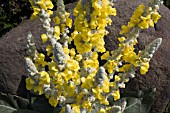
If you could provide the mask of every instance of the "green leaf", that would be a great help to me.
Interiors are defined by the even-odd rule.
[[[16,110],[16,109],[10,106],[4,102],[0,101],[0,113],[12,113],[18,110]]]
[[[2,93],[0,93],[0,113],[40,113],[32,110],[28,110],[30,109],[28,102],[28,100],[17,96],[4,94]]]
[[[35,96],[34,99],[34,100],[32,104],[33,110],[37,111],[41,113],[59,113],[61,110],[58,106],[54,108],[54,107],[49,104],[48,99],[43,96],[38,96],[35,100]]]
[[[0,93],[0,102],[8,106],[10,106],[16,109],[30,109],[29,102],[27,99],[13,95]]]
[[[123,112],[124,113],[148,113],[154,100],[156,89],[151,89],[149,90],[144,90],[134,91],[130,91],[122,90],[121,94],[121,98],[119,100],[115,101],[114,102],[113,97],[109,97],[109,99],[108,97],[109,103],[112,107],[113,105],[122,106],[122,103],[125,102],[126,102],[126,106]]]
[[[11,97],[6,95],[7,94],[0,93],[0,111],[3,111],[5,108],[7,110],[8,108],[8,111],[16,111],[16,108],[14,107],[17,107],[15,101],[14,103],[12,99],[11,101]]]
[[[153,103],[156,90],[154,89],[150,90],[143,91],[139,90],[141,91],[128,92],[124,92],[122,95],[123,98],[121,99],[124,99],[127,103],[126,107],[123,113],[148,113],[151,107],[151,106]]]
[[[36,111],[31,110],[19,109],[17,111],[11,112],[14,113],[41,113]],[[6,113],[6,112],[5,111],[5,113]]]

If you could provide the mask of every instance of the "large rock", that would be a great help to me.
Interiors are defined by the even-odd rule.
[[[164,6],[161,6],[159,11],[162,16],[162,17],[159,21],[154,28],[151,28],[147,30],[141,31],[140,35],[138,39],[139,43],[139,49],[144,49],[144,46],[148,44],[153,40],[157,38],[161,38],[163,39],[162,43],[160,47],[156,52],[150,63],[150,67],[149,72],[145,75],[141,75],[133,79],[128,83],[127,82],[127,86],[126,90],[136,90],[152,88],[156,88],[156,90],[157,90],[154,104],[152,107],[151,113],[163,113],[163,111],[170,100],[170,64],[169,66],[170,60],[170,38],[169,40],[170,34],[170,10]],[[112,32],[107,36],[111,38],[106,38],[106,43],[108,43],[107,47],[110,48],[114,42],[116,38],[117,37],[113,37],[114,35],[118,33],[120,26],[128,22],[130,17],[132,14],[135,8],[141,3],[147,4],[150,0],[120,0],[115,6],[118,10],[118,14],[116,18],[114,18],[114,20],[113,25],[108,29]]]
[[[26,38],[29,30],[30,31],[31,31],[34,37],[35,35],[36,39],[36,43],[38,50],[41,50],[40,44],[41,45],[40,39],[40,35],[42,32],[42,27],[41,23],[37,20],[34,21],[26,20],[17,27],[12,30],[2,37],[0,39],[0,91],[7,93],[23,95],[25,96],[25,83],[22,81],[21,80],[25,78],[24,58],[26,56],[26,42],[27,44]]]
[[[160,12],[162,17],[155,27],[148,30],[141,31],[139,38],[139,49],[143,49],[145,44],[146,45],[153,40],[157,38],[163,38],[162,44],[158,50],[155,54],[151,61],[151,66],[149,71],[146,75],[138,76],[130,81],[127,85],[127,90],[135,90],[153,88],[157,88],[156,97],[151,113],[161,113],[170,99],[170,64],[170,49],[169,51],[170,45],[170,19],[169,21],[170,15],[170,11],[164,6],[160,6]],[[9,32],[0,39],[0,91],[2,92],[20,95],[22,96],[26,96],[25,84],[24,79],[25,79],[24,58],[27,54],[26,53],[26,39],[28,31],[31,31],[35,38],[36,44],[38,51],[43,51],[44,49],[41,45],[40,36],[43,31],[41,23],[37,20],[26,20],[18,26]],[[117,36],[119,32],[122,25],[127,23],[130,17],[137,6],[141,3],[147,4],[149,0],[118,0],[118,2],[114,4],[117,9],[117,16],[113,18],[113,25],[107,29],[111,32],[106,38],[106,49],[111,50],[116,49],[117,41]],[[70,12],[76,4],[69,4],[66,7]]]

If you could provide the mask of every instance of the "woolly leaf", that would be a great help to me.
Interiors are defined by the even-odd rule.
[[[141,91],[141,90],[137,92],[124,92],[126,93],[122,94],[122,97],[126,100],[127,104],[125,109],[123,113],[148,113],[154,100],[154,96],[156,91],[155,89],[151,89],[153,90]]]
[[[59,113],[61,110],[62,109],[58,107],[58,106],[54,108],[55,107],[53,107],[49,104],[48,99],[43,96],[38,96],[40,97],[34,98],[34,101],[32,102],[32,106],[34,110],[39,112],[42,113]]]
[[[0,93],[0,113],[40,113],[35,111],[30,110],[26,110],[29,109],[28,100],[17,96],[4,94],[2,93]]]

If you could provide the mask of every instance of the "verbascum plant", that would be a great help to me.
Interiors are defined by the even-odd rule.
[[[158,12],[159,7],[162,2],[161,0],[154,0],[146,6],[144,4],[140,4],[134,12],[127,25],[123,25],[118,38],[119,42],[118,48],[113,51],[107,51],[105,47],[104,37],[110,32],[106,30],[107,26],[112,24],[111,16],[116,16],[116,10],[112,1],[110,0],[80,0],[77,4],[73,11],[74,21],[70,17],[70,13],[66,12],[63,0],[57,0],[57,12],[54,18],[51,18],[53,5],[51,0],[29,0],[33,8],[34,12],[31,17],[32,19],[36,18],[40,19],[46,32],[41,35],[42,43],[49,44],[46,48],[46,54],[40,53],[36,50],[34,39],[31,33],[28,34],[28,44],[27,44],[29,56],[25,58],[28,77],[26,80],[26,88],[35,92],[40,95],[45,95],[52,107],[56,107],[58,105],[62,106],[61,113],[115,113],[119,113],[123,112],[126,106],[126,101],[124,101],[119,105],[110,105],[108,98],[113,98],[115,102],[120,99],[120,95],[119,88],[125,88],[125,83],[135,76],[135,72],[139,69],[141,74],[146,74],[149,68],[149,62],[155,52],[161,43],[162,39],[158,38],[152,42],[142,50],[136,52],[134,46],[138,43],[137,39],[139,35],[140,30],[149,28],[154,26],[161,16]],[[99,57],[99,53],[103,54],[100,59],[107,62],[103,65],[99,65]],[[50,25],[52,19],[55,24],[54,26]],[[47,56],[51,60],[46,60]]]

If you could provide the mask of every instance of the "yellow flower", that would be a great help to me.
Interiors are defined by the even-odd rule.
[[[66,18],[66,24],[70,29],[72,26],[72,20],[70,18]]]
[[[80,47],[77,48],[77,45],[76,47],[79,53],[82,54],[86,52],[90,52],[92,48],[92,44],[88,43],[84,43],[82,46],[82,48]]]
[[[103,83],[103,87],[102,88],[103,92],[109,92],[109,80],[107,76],[105,74],[105,79]]]
[[[151,20],[151,15],[148,15],[145,17],[142,16],[142,18],[141,16],[142,22],[141,22],[137,25],[142,29],[146,29],[150,27],[148,26],[152,26],[153,28],[154,24],[152,18]]]
[[[137,53],[133,52],[134,51],[134,47],[132,46],[126,45],[123,51],[123,60],[124,58],[125,62],[128,62],[132,64],[136,67],[138,66],[139,60],[139,56],[135,54]]]
[[[119,37],[118,39],[120,43],[121,41],[121,43],[125,41],[125,37]]]
[[[96,18],[92,18],[90,22],[90,28],[92,29],[96,29],[96,28],[98,25],[98,20],[97,22]]]
[[[43,94],[43,88],[42,90],[43,86],[41,85],[37,85],[39,86],[35,86],[33,90],[35,91],[33,92],[38,92],[40,96],[41,95]]]
[[[72,74],[72,78],[71,78],[75,85],[79,85],[81,83],[80,76],[79,72],[73,72]]]
[[[92,107],[91,102],[89,101],[83,101],[82,106],[84,108],[88,109],[88,111],[91,111]]]
[[[148,72],[149,66],[149,62],[143,62],[140,67],[140,73],[143,74],[141,75],[146,74],[147,70]]]
[[[38,14],[39,13],[35,12],[31,15],[30,19],[32,19],[32,20],[37,18]]]
[[[43,0],[36,2],[39,6],[40,5],[41,8],[47,10],[47,8]]]
[[[40,9],[36,7],[33,8],[33,9],[36,14],[38,14],[40,11]]]
[[[64,30],[66,26],[65,24],[61,24],[60,27],[60,32],[63,33],[64,33]]]
[[[84,26],[86,27],[90,26],[88,24],[88,20],[85,18],[83,22],[84,22]]]
[[[98,113],[106,113],[106,110],[103,108],[101,108]]]
[[[144,4],[140,4],[137,8],[134,13],[134,16],[139,17],[141,16],[144,11],[145,7]]]
[[[53,13],[53,11],[49,10],[47,10],[48,15],[52,15]]]
[[[61,109],[60,113],[65,113],[65,107],[62,107],[62,111]]]
[[[64,47],[63,50],[65,54],[69,54],[69,50],[70,51],[67,47]]]
[[[73,15],[76,16],[80,13],[79,12],[83,11],[82,10],[82,8],[81,1],[79,1],[73,11]]]
[[[129,23],[128,21],[128,26],[123,25],[122,27],[122,31],[119,33],[122,34],[129,32],[130,28],[135,26],[139,24],[141,15],[144,13],[145,6],[142,4],[140,4],[134,12],[134,13],[131,18],[130,21]]]
[[[53,71],[58,72],[57,64],[53,61],[49,62],[48,63],[48,67],[51,73],[52,70]]]
[[[121,28],[123,29],[120,31],[120,34],[122,34],[126,33],[130,31],[130,27],[128,26],[123,25]]]
[[[107,25],[105,26],[110,25],[112,24],[112,19],[110,18],[111,17],[107,18]]]
[[[124,65],[121,67],[120,67],[118,71],[121,72],[126,72],[130,70],[128,69],[130,69],[132,65],[130,64],[126,64]]]
[[[49,45],[46,47],[47,55],[49,56],[52,52],[52,47],[53,46]]]
[[[46,71],[43,71],[39,72],[40,76],[40,80],[39,84],[41,85],[45,84],[49,84],[50,83],[50,79],[49,75]]]
[[[101,56],[101,60],[105,60],[109,57],[110,57],[109,51],[107,51]]]
[[[128,22],[128,26],[130,27],[134,27],[134,26],[138,25],[138,24],[140,21],[140,17],[144,12],[145,6],[142,4],[140,4],[136,10],[135,10],[133,15],[132,16],[130,20],[130,22]]]
[[[105,43],[103,38],[100,38],[98,41],[97,45],[96,43],[96,48],[98,52],[105,52],[106,51],[105,46],[104,48]]]
[[[102,8],[104,8],[108,6],[109,6],[109,1],[107,0],[102,0]]]
[[[81,54],[77,54],[75,58],[77,61],[81,61],[82,59],[82,55]]]
[[[60,27],[59,26],[55,26],[54,29],[55,36],[59,36],[58,37],[60,36]]]
[[[92,0],[92,7],[97,11],[101,10],[102,8],[98,3],[96,0]]]
[[[38,54],[38,57],[35,62],[36,62],[36,65],[42,65],[43,67],[48,64],[47,63],[45,60],[44,62],[45,56],[43,53],[39,53],[41,54]]]
[[[157,22],[161,17],[161,16],[158,12],[154,12],[154,14],[153,12],[151,16],[154,23],[158,23]]]
[[[84,68],[93,67],[97,68],[98,66],[98,61],[94,60],[89,60],[91,59],[87,60],[84,60],[83,63]]]
[[[72,97],[76,96],[75,93],[75,87],[76,89],[75,85],[71,84],[67,87],[66,91],[70,93],[66,94],[70,97]]]
[[[83,77],[81,79],[82,84],[81,87],[84,88],[89,89],[94,86],[94,79],[92,75],[90,73],[90,76],[89,74],[87,78]]]
[[[113,60],[108,60],[107,64],[106,65],[106,69],[107,69],[109,73],[113,73],[114,70],[117,65],[117,63]]]
[[[71,105],[74,112],[75,113],[80,113],[80,105],[73,104]]]
[[[46,0],[45,3],[46,7],[49,9],[53,9],[54,5],[52,4],[51,0]]]
[[[54,24],[60,24],[60,19],[57,15],[54,19],[53,17],[53,21],[56,23]]]
[[[64,73],[60,73],[55,76],[53,76],[52,83],[56,85],[56,87],[58,90],[62,90],[63,86],[63,76],[65,76],[65,74]]]
[[[51,106],[56,107],[58,103],[58,100],[56,99],[52,96],[49,98],[49,102]]]
[[[87,35],[89,34],[90,36],[90,32],[88,31],[83,30],[82,34],[81,32],[82,40],[87,43],[88,43],[90,39],[91,38]]]
[[[76,96],[76,103],[79,104],[83,101],[82,100],[83,96],[84,96],[82,92],[80,93]]]
[[[112,86],[110,87],[116,88],[116,83],[114,82],[110,82],[109,86]]]
[[[109,105],[109,101],[104,97],[106,96],[102,96],[102,98],[98,100],[100,100],[100,104]]]
[[[133,15],[130,20],[130,22],[128,22],[128,26],[130,27],[134,27],[134,26],[138,25],[139,21],[140,23],[140,18],[134,15]]]
[[[102,89],[98,86],[96,88],[92,88],[93,96],[94,94],[95,98],[100,100],[101,101],[102,101],[103,97],[101,94],[102,93]],[[103,102],[101,102],[101,103],[102,103]]]
[[[46,10],[48,9],[52,9],[54,7],[51,1],[49,0],[43,1],[45,0],[41,0],[37,2],[36,2],[39,6],[40,4],[40,7]]]
[[[79,64],[76,60],[71,60],[70,58],[67,62],[67,68],[70,70],[76,71],[76,72],[80,69]]]
[[[97,44],[101,37],[102,36],[98,33],[96,33],[93,35],[94,36],[90,38],[90,43],[94,46]]]
[[[117,15],[116,10],[115,8],[111,8],[111,13],[110,14],[114,16],[116,16]]]
[[[115,81],[118,81],[122,79],[117,75],[115,75],[114,79],[115,77]]]
[[[115,101],[119,99],[120,99],[120,95],[119,90],[117,90],[113,92],[112,95],[113,96]]]
[[[92,61],[93,60],[97,60],[98,58],[98,53],[97,52],[93,52],[91,56]]]
[[[76,53],[74,48],[71,48],[70,52],[70,56],[74,57]]]
[[[77,34],[74,39],[74,44],[77,46],[82,46],[82,42],[81,44],[82,39],[81,41],[82,38],[80,34]]]
[[[74,39],[78,33],[76,30],[75,31],[71,33],[71,38]]]
[[[47,35],[46,34],[42,34],[41,37],[43,43],[45,43],[48,39]]]
[[[65,11],[65,16],[67,19],[70,15],[70,13],[66,12]]]
[[[98,28],[96,29],[104,28],[105,28],[105,27],[107,24],[107,22],[105,18],[98,18]]]
[[[76,16],[77,16],[79,12],[75,7],[73,10],[73,15]]]
[[[110,106],[106,108],[106,112],[109,113],[112,108],[112,106],[111,108]]]
[[[31,90],[33,87],[35,82],[30,78],[26,78],[26,86],[27,90]]]
[[[79,14],[77,18],[79,21],[84,21],[85,17],[85,15],[83,14]]]
[[[74,71],[72,71],[67,68],[66,68],[63,73],[62,75],[64,79],[66,82],[67,84],[68,82],[68,81],[74,77],[73,72]]]

